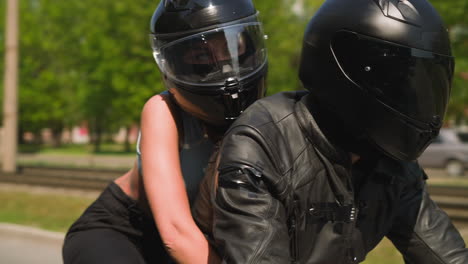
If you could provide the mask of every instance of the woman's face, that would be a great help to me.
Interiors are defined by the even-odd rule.
[[[246,47],[245,42],[243,37],[241,36],[237,38],[238,42],[233,47],[238,49],[235,52],[231,51],[224,34],[220,33],[213,36],[211,36],[209,40],[200,40],[192,45],[191,49],[187,51],[183,55],[183,59],[185,63],[190,64],[200,65],[207,64],[205,65],[215,64],[219,62],[226,61],[230,61],[234,55],[239,56],[245,53]]]

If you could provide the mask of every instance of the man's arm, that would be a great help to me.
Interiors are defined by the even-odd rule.
[[[225,263],[290,263],[288,228],[287,230],[285,208],[276,195],[278,191],[275,187],[281,176],[276,171],[271,155],[271,150],[253,129],[244,127],[243,129],[235,129],[225,138],[221,152],[221,158],[219,168],[218,184],[214,200],[214,214],[213,235],[218,249]]]
[[[440,209],[432,200],[427,192],[425,181],[421,178],[419,184],[413,185],[405,190],[401,200],[400,213],[396,219],[394,227],[388,236],[405,258],[406,263],[411,264],[464,264],[468,263],[468,251],[462,238],[445,212]]]

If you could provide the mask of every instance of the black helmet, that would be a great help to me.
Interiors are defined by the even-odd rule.
[[[305,34],[300,66],[300,78],[303,84],[319,102],[325,105],[348,129],[349,137],[395,159],[402,160],[415,160],[439,132],[450,95],[454,64],[447,31],[440,17],[432,6],[425,0],[327,0],[308,24]]]
[[[262,25],[257,19],[258,13],[255,9],[251,0],[162,0],[154,13],[151,22],[151,32],[150,37],[155,59],[163,75],[166,86],[182,109],[212,125],[220,127],[225,127],[243,111],[246,107],[265,94],[265,80],[267,69],[267,60]]]

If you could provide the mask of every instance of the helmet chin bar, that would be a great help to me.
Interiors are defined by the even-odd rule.
[[[223,89],[223,100],[225,108],[225,121],[232,121],[236,119],[242,112],[242,108],[240,98],[240,93],[242,90],[242,86],[239,82],[237,78],[231,78],[226,79]]]
[[[412,119],[390,108],[385,109],[374,108],[375,112],[378,112],[378,116],[382,116],[389,126],[384,128],[376,121],[370,130],[369,138],[382,153],[396,160],[409,161],[416,160],[438,134],[442,124],[442,120],[440,116],[434,115],[429,122],[420,122],[422,121]],[[393,128],[390,133],[387,131],[389,127]]]

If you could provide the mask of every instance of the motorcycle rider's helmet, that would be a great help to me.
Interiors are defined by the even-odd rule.
[[[150,27],[151,32],[150,37],[154,57],[162,74],[166,87],[177,103],[182,109],[210,125],[217,127],[226,127],[248,106],[257,99],[265,95],[266,89],[267,58],[264,35],[262,25],[257,19],[258,14],[251,0],[162,0],[153,14]]]
[[[355,144],[349,144],[347,151],[360,153],[361,149],[370,148],[398,160],[405,160],[409,161],[417,159],[439,132],[449,99],[454,68],[454,64],[447,30],[438,14],[427,0],[326,0],[309,23],[305,32],[300,65],[300,78],[305,88],[338,119],[346,129],[343,136],[351,139]]]

